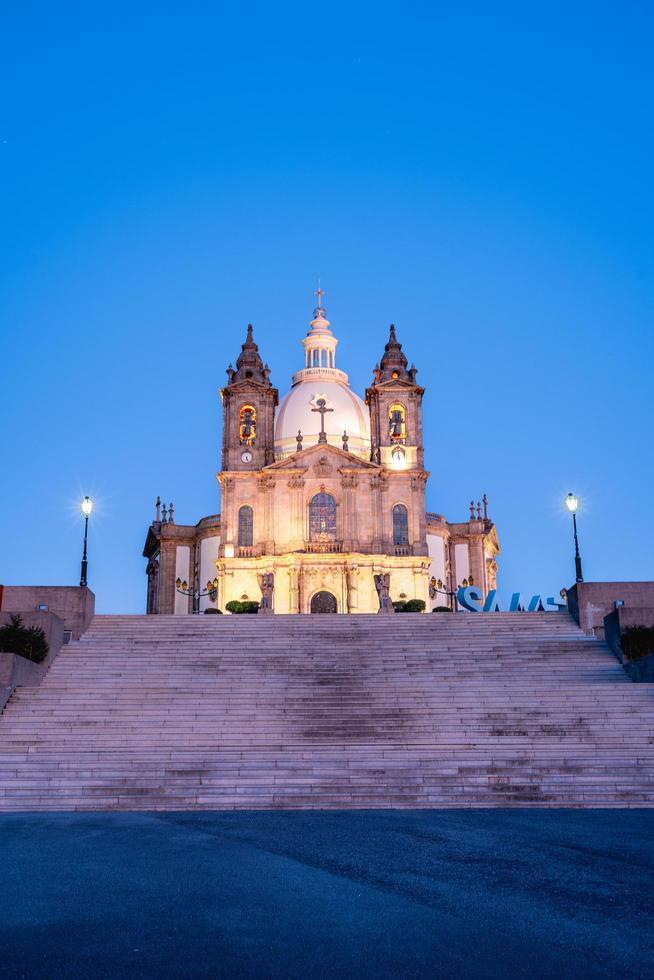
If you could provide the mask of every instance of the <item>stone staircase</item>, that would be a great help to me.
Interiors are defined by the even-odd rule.
[[[472,806],[654,806],[654,685],[632,683],[604,644],[585,636],[567,614],[460,614],[379,616],[96,616],[82,639],[63,648],[38,688],[17,688],[0,717],[0,810],[451,807]]]

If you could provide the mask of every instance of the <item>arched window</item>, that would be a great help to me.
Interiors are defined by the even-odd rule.
[[[253,512],[252,507],[247,504],[239,508],[238,517],[238,547],[252,547],[253,543]]]
[[[406,442],[406,412],[404,406],[397,403],[390,406],[388,419],[390,439],[392,443],[402,444]]]
[[[245,405],[241,407],[239,415],[239,434],[240,444],[245,445],[254,445],[256,438],[256,409],[251,405]]]
[[[309,504],[309,535],[310,541],[336,541],[336,503],[333,496],[324,492],[320,492],[313,497]]]
[[[396,504],[393,508],[392,512],[393,524],[393,545],[408,545],[408,514],[406,506],[402,504]]]

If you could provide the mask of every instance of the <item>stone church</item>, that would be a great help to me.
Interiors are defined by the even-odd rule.
[[[249,328],[235,367],[227,368],[227,383],[222,390],[223,426],[221,468],[217,476],[221,492],[221,512],[189,526],[175,523],[173,506],[159,506],[146,538],[147,613],[191,613],[194,601],[177,586],[206,593],[199,598],[200,609],[224,609],[230,600],[262,600],[262,582],[274,583],[271,602],[275,613],[375,613],[381,607],[374,576],[388,574],[391,600],[423,599],[427,609],[450,604],[448,592],[472,582],[485,593],[495,587],[499,547],[495,526],[488,517],[486,503],[470,504],[469,520],[453,523],[425,508],[426,481],[422,429],[423,388],[416,382],[416,366],[409,366],[393,327],[363,401],[350,387],[347,374],[336,366],[337,339],[331,331],[318,289],[318,304],[303,342],[303,366],[293,375],[289,392],[280,400]]]

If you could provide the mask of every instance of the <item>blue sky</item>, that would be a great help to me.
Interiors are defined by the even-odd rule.
[[[427,391],[424,405],[429,509],[465,520],[469,500],[487,493],[502,545],[500,588],[553,593],[573,579],[571,527],[561,501],[570,488],[580,495],[579,530],[586,579],[652,579],[652,399],[654,249],[651,12],[647,4],[251,4],[240,14],[232,4],[17,4],[3,12],[0,30],[0,344],[3,477],[0,481],[0,583],[66,584],[78,581],[82,526],[76,504],[86,492],[98,499],[90,530],[90,579],[100,612],[142,611],[145,597],[143,543],[157,493],[175,502],[177,520],[190,523],[218,510],[219,390],[249,322],[282,393],[298,366],[317,276],[321,277],[333,330],[340,340],[338,363],[361,394],[383,349],[391,320]]]

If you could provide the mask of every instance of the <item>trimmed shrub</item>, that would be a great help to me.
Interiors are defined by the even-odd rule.
[[[452,611],[451,607],[447,606],[437,606],[432,609],[433,614],[434,613],[439,612],[452,612]]]
[[[230,600],[226,605],[227,611],[233,614],[256,614],[258,611],[259,603],[255,601],[250,601]]]
[[[654,653],[654,627],[637,626],[628,629],[621,635],[620,640],[623,653],[626,659],[631,660],[638,660]]]
[[[393,606],[397,614],[398,613],[424,612],[426,605],[424,600],[416,599],[412,599],[408,600],[402,600],[393,602]]]
[[[222,614],[221,610],[215,607],[208,607],[204,609],[204,614]]]
[[[16,654],[36,663],[41,663],[47,656],[49,648],[43,629],[37,626],[25,627],[20,614],[13,614],[10,619],[10,623],[0,629],[0,651]]]

